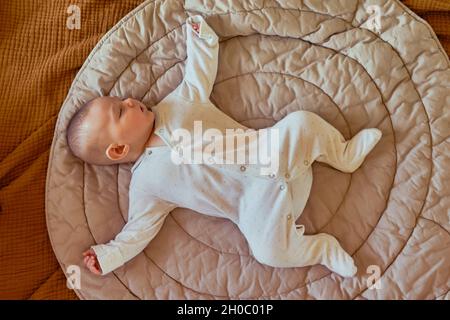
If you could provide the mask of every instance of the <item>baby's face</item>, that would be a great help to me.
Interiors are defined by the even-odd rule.
[[[135,157],[141,153],[152,132],[154,121],[154,116],[153,112],[149,111],[144,104],[137,100],[130,98],[124,99],[106,96],[95,99],[86,120],[86,125],[91,127],[89,131],[97,136],[96,140],[104,143],[111,144],[128,145],[130,151]]]

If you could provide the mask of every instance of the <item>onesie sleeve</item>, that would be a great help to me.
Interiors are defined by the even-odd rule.
[[[184,78],[178,89],[178,94],[191,101],[208,102],[217,73],[218,63],[218,54],[219,48],[218,37],[211,27],[209,26],[201,15],[195,15],[186,19],[186,48],[187,54]],[[194,30],[192,23],[199,23],[199,32]]]
[[[130,186],[130,194],[129,219],[119,234],[112,240],[105,244],[95,245],[91,247],[96,254],[103,275],[107,274],[112,271],[121,266],[144,250],[148,244],[157,234],[163,225],[164,221],[167,216],[176,206],[171,203],[150,195],[138,190],[132,190]]]

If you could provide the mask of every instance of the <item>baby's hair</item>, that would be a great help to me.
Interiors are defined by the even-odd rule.
[[[74,155],[84,161],[89,163],[101,165],[102,164],[109,164],[108,160],[107,160],[103,150],[95,143],[90,143],[88,133],[83,126],[85,120],[95,99],[91,99],[80,108],[73,116],[70,120],[67,129],[67,141],[69,148]]]

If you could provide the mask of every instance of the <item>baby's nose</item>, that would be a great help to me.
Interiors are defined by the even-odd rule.
[[[124,100],[124,101],[128,107],[129,107],[133,108],[134,106],[134,104],[131,98],[128,98]]]

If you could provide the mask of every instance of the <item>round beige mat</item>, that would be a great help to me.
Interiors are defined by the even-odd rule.
[[[298,299],[419,298],[430,299],[443,295],[449,290],[450,268],[450,192],[447,186],[450,180],[449,138],[450,134],[450,62],[429,25],[397,0],[377,1],[243,1],[172,0],[168,1],[147,1],[131,12],[106,34],[91,53],[75,79],[59,114],[49,161],[46,191],[47,224],[54,251],[65,273],[73,265],[81,267],[81,287],[75,291],[82,299],[238,299],[281,298]],[[231,221],[205,216],[180,207],[173,211],[157,236],[141,254],[104,278],[90,274],[83,266],[81,253],[93,244],[109,242],[127,222],[128,192],[131,165],[100,167],[85,164],[70,153],[65,139],[66,127],[73,114],[89,99],[102,95],[127,96],[141,100],[149,107],[156,104],[178,85],[184,75],[186,17],[200,13],[220,38],[219,67],[211,99],[221,110],[246,126],[260,128],[269,126],[295,110],[312,110],[334,125],[348,138],[363,128],[376,127],[383,131],[383,138],[358,171],[352,174],[343,173],[319,163],[313,165],[314,183],[307,206],[300,219],[307,233],[327,232],[337,237],[345,249],[352,254],[359,269],[356,277],[343,279],[320,265],[306,268],[272,268],[258,263],[250,254],[245,238]],[[376,290],[369,288],[377,278]]]

